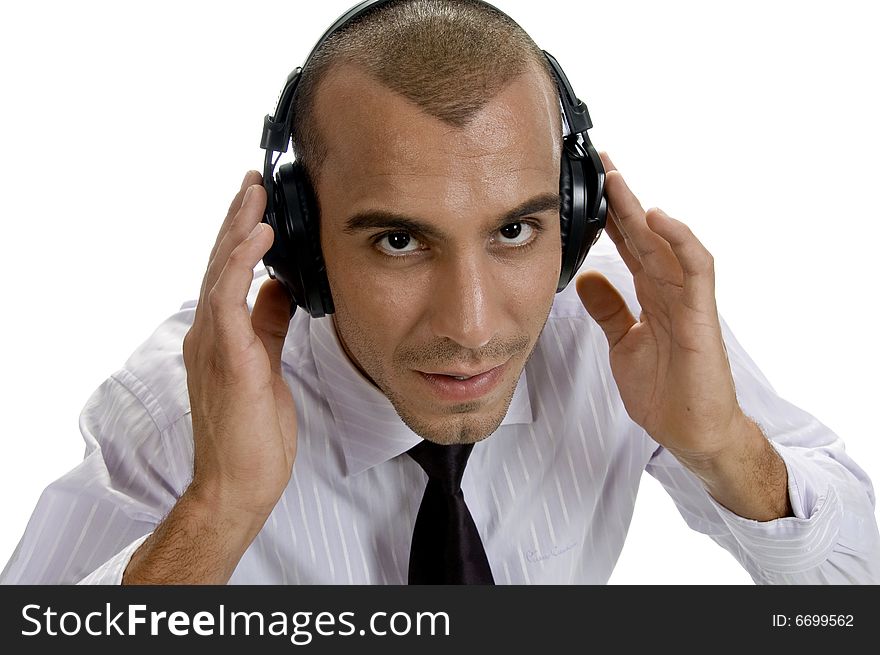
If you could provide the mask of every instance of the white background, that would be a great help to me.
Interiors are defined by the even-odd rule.
[[[289,71],[301,63],[319,36],[354,0],[325,0],[320,3],[254,1],[233,3],[22,2],[4,6],[0,15],[0,144],[3,232],[0,277],[3,305],[0,348],[3,449],[0,458],[0,567],[10,557],[44,486],[77,464],[83,453],[77,415],[90,394],[164,318],[197,294],[206,261],[229,201],[247,168],[261,169],[260,130]],[[880,177],[878,117],[876,16],[865,2],[597,2],[499,0],[495,2],[559,60],[593,117],[592,142],[609,153],[646,208],[657,205],[688,224],[716,257],[718,305],[724,318],[781,395],[811,412],[845,439],[848,451],[878,482],[880,463],[876,417],[880,355],[876,294],[878,243],[877,181]],[[615,583],[751,583],[734,559],[705,536],[690,532],[661,487],[646,474],[626,546],[611,581]]]

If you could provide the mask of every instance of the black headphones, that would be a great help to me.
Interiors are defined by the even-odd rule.
[[[273,175],[280,153],[286,152],[290,142],[294,118],[291,114],[292,102],[302,71],[314,54],[329,37],[348,23],[389,0],[368,0],[357,5],[340,17],[324,34],[311,51],[304,64],[291,72],[280,95],[274,115],[264,117],[261,148],[266,150],[263,177],[267,203],[263,221],[273,228],[275,236],[273,244],[263,258],[269,275],[283,284],[295,304],[307,310],[313,318],[320,318],[335,311],[320,245],[317,203],[314,191],[299,162],[286,163]],[[606,222],[605,169],[587,134],[592,125],[586,105],[577,98],[556,59],[543,50],[556,81],[569,134],[563,137],[559,187],[562,263],[557,293],[566,287],[582,263],[590,247],[597,241]],[[505,15],[488,3],[480,2],[495,10]],[[272,153],[278,153],[278,157],[272,160]]]

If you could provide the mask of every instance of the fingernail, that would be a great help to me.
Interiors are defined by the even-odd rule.
[[[247,187],[247,189],[243,197],[242,204],[242,206],[248,205],[247,204],[250,198],[253,194],[253,185]]]
[[[249,234],[247,238],[249,240],[254,239],[262,233],[263,229],[263,222],[256,224]]]
[[[655,206],[655,210],[663,216],[667,216],[669,215],[660,208]]]
[[[245,187],[252,171],[248,170],[250,171],[247,171],[244,177],[240,186],[243,188]]]

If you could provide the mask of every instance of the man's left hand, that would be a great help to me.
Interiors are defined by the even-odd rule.
[[[697,463],[721,456],[734,435],[741,433],[745,418],[738,404],[716,307],[713,257],[686,225],[655,207],[646,212],[606,153],[602,152],[609,206],[606,230],[633,277],[641,312],[637,321],[621,295],[601,272],[590,270],[576,278],[576,290],[588,312],[601,327],[609,343],[611,368],[623,403],[630,417],[658,442],[683,461]]]

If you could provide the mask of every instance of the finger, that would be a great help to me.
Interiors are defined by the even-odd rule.
[[[622,234],[618,225],[618,219],[614,213],[613,209],[609,207],[608,212],[608,218],[606,221],[605,231],[616,247],[627,267],[634,276],[643,272],[642,266],[638,259],[637,255],[631,242]]]
[[[206,270],[214,259],[218,248],[229,228],[235,216],[241,208],[242,201],[248,187],[262,182],[262,176],[258,171],[250,170],[245,174],[240,188],[230,204],[226,215],[216,238],[208,259],[208,264]],[[200,291],[200,297],[204,297],[207,275],[203,279]]]
[[[612,220],[606,222],[606,226],[605,231],[608,232],[613,242],[619,247],[625,243],[630,251],[633,260],[639,259],[631,243],[629,243],[619,225],[619,220],[615,213],[614,208],[609,205],[608,212]],[[604,167],[606,174],[611,171],[617,169],[607,152],[600,150],[599,155]],[[641,268],[640,263],[637,267]],[[625,254],[621,252],[622,257]]]
[[[247,190],[238,211],[233,218],[215,252],[212,260],[209,264],[205,277],[205,289],[209,290],[213,287],[221,273],[230,255],[237,246],[247,238],[254,227],[262,221],[266,198],[265,191],[261,185],[251,185]]]
[[[622,235],[631,242],[636,255],[648,276],[653,280],[668,284],[681,285],[683,276],[676,258],[667,242],[648,227],[645,212],[636,196],[632,192],[618,171],[614,170],[606,174],[606,184],[611,205],[618,220],[617,224]]]
[[[576,290],[586,310],[602,329],[608,341],[610,350],[614,348],[636,322],[623,297],[604,275],[595,270],[590,270],[576,278]]]
[[[258,222],[247,237],[235,247],[226,260],[223,268],[215,284],[211,287],[208,297],[213,326],[219,343],[228,348],[228,352],[239,353],[250,347],[255,339],[255,335],[246,303],[247,295],[253,280],[254,268],[272,244],[272,229],[267,225]]]
[[[608,219],[606,220],[605,231],[611,239],[632,274],[636,275],[643,270],[634,247],[621,230],[619,226],[619,221],[612,206],[608,206]],[[606,173],[612,170],[617,170],[606,151],[600,151],[599,155],[604,167]]]
[[[209,260],[213,258],[217,248],[221,242],[223,237],[228,230],[235,216],[241,207],[242,201],[248,187],[257,184],[262,184],[262,175],[258,172],[250,169],[246,174],[242,182],[241,188],[235,196],[230,204],[226,215],[216,238]]]
[[[613,170],[617,170],[617,169],[610,157],[606,151],[600,151],[599,154],[604,167],[606,172]]]
[[[652,208],[647,217],[650,228],[667,242],[677,258],[683,274],[683,301],[691,308],[711,312],[715,305],[715,285],[714,258],[686,224],[673,218],[658,208]]]
[[[251,320],[254,332],[261,341],[268,355],[273,372],[280,374],[280,364],[283,347],[289,327],[290,320],[296,307],[290,300],[290,296],[279,281],[271,279],[263,283],[260,288],[251,315]]]

